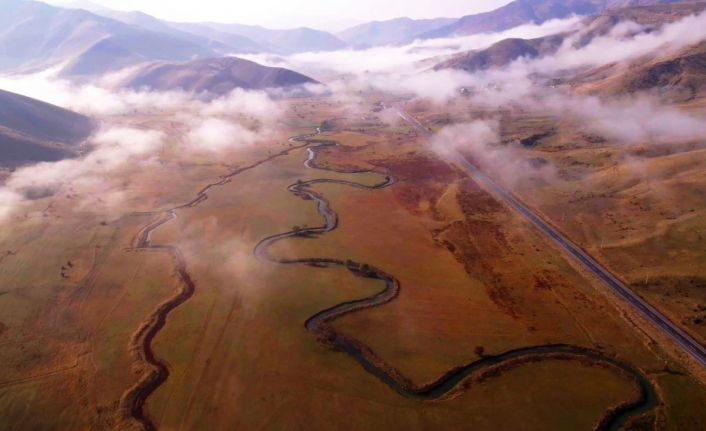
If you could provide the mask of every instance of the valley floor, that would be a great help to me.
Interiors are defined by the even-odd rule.
[[[124,197],[119,207],[76,204],[83,196],[59,195],[38,199],[28,211],[0,227],[0,346],[0,423],[13,430],[114,429],[527,429],[706,429],[704,376],[645,324],[622,307],[592,275],[583,273],[538,231],[437,152],[409,124],[383,122],[375,110],[383,96],[370,94],[355,116],[327,97],[292,101],[275,139],[266,145],[243,148],[215,161],[206,156],[187,160],[168,148],[148,170],[128,166],[121,174]],[[602,261],[641,294],[697,337],[705,337],[700,317],[704,312],[699,234],[706,206],[698,198],[700,151],[653,158],[647,168],[660,171],[660,186],[681,190],[680,198],[668,203],[619,172],[624,167],[587,156],[586,146],[568,148],[559,132],[528,152],[554,161],[561,168],[561,183],[519,182],[512,190]],[[447,119],[461,123],[475,114],[452,106],[443,111],[410,104],[409,111],[432,129]],[[162,129],[176,145],[184,132],[166,113],[123,117],[124,123]],[[687,166],[694,175],[670,175],[672,165]],[[505,129],[508,140],[526,132]],[[599,185],[606,195],[587,195]]]

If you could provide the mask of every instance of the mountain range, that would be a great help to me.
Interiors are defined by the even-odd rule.
[[[215,56],[219,53],[205,41],[198,43],[191,40],[132,26],[82,10],[57,8],[40,2],[17,0],[0,0],[0,5],[3,11],[0,17],[0,70],[12,70],[31,71],[69,62],[64,71],[66,75],[83,75],[108,72],[146,60],[185,61],[193,58]]]
[[[227,56],[247,53],[270,52],[284,55],[308,51],[326,51],[373,46],[406,44],[416,39],[459,36],[485,32],[495,32],[530,23],[536,24],[573,15],[589,15],[583,26],[589,29],[580,39],[585,42],[610,30],[618,21],[629,19],[639,23],[665,22],[702,9],[704,3],[693,1],[657,0],[516,0],[493,11],[463,17],[420,20],[405,18],[367,23],[333,34],[308,28],[274,30],[258,26],[217,23],[179,23],[160,20],[144,13],[114,11],[83,0],[61,8],[30,0],[0,0],[3,11],[0,18],[0,71],[27,72],[59,66],[62,75],[73,79],[94,76],[135,66],[127,86],[220,93],[236,87],[260,88],[315,81],[292,70],[267,68],[244,60],[218,60]],[[436,65],[435,69],[452,68],[469,71],[502,66],[521,57],[538,57],[552,53],[560,47],[567,35],[554,35],[534,40],[510,39],[502,41],[484,50],[460,53]],[[679,63],[678,69],[688,71],[697,59]],[[650,80],[636,77],[628,86],[633,87]],[[672,69],[660,63],[660,76]]]
[[[459,19],[447,18],[416,20],[405,18],[362,24],[335,34],[308,28],[274,30],[262,27],[229,23],[179,23],[160,20],[144,13],[115,11],[85,1],[57,7],[31,0],[0,0],[3,12],[0,21],[0,71],[31,71],[59,65],[63,66],[62,75],[74,78],[106,73],[148,62],[183,62],[248,53],[269,52],[284,55],[309,51],[329,51],[347,48],[409,43],[415,39],[460,36],[477,33],[501,31],[527,23],[539,24],[548,20],[575,15],[593,15],[609,9],[628,6],[672,3],[676,0],[517,0],[490,12],[466,16]],[[516,53],[533,51],[531,45],[506,42],[503,49]],[[478,65],[498,62],[492,58],[477,58]]]
[[[163,21],[139,11],[126,12],[112,10],[87,1],[69,3],[66,7],[77,8],[89,11],[97,15],[151,31],[168,34],[179,38],[197,41],[202,44],[207,41],[213,44],[218,48],[232,53],[271,52],[281,54],[289,54],[310,51],[327,51],[345,48],[346,44],[330,33],[305,27],[277,30],[259,26],[228,23],[205,22],[201,23],[184,23]]]
[[[336,34],[336,36],[350,45],[356,47],[360,47],[403,44],[412,42],[423,34],[451,24],[458,20],[451,18],[441,18],[416,20],[405,17],[384,21],[375,21],[363,24],[347,29]]]
[[[596,15],[584,19],[580,30],[533,39],[505,39],[483,50],[460,53],[434,66],[435,70],[456,69],[472,72],[506,66],[520,58],[537,58],[553,54],[570,39],[575,47],[584,46],[597,37],[608,34],[620,22],[630,21],[645,27],[648,31],[656,26],[676,21],[687,16],[697,14],[706,10],[706,2],[689,2],[677,4],[667,1],[660,4],[616,9],[610,8]],[[615,63],[593,68],[575,70],[573,74],[554,83],[571,85],[577,92],[596,94],[615,94],[651,91],[678,101],[690,100],[706,89],[706,43],[700,43],[673,53],[667,53],[626,63]]]
[[[591,16],[612,9],[641,6],[691,2],[682,0],[516,0],[490,12],[465,16],[448,25],[423,33],[418,37],[425,39],[450,37],[504,31],[525,24],[541,24],[553,19],[563,19],[574,15],[585,16]]]

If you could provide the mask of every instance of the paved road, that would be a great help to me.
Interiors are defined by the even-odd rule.
[[[608,270],[582,249],[557,230],[481,171],[456,150],[451,150],[450,154],[454,161],[466,169],[475,180],[497,196],[545,235],[550,238],[562,249],[578,261],[585,269],[593,274],[615,293],[620,298],[626,302],[664,334],[672,340],[687,354],[702,366],[706,368],[706,348],[656,309],[636,294]],[[395,108],[401,117],[427,138],[432,137],[432,132],[413,117],[401,109]]]

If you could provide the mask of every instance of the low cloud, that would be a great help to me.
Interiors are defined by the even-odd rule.
[[[140,92],[124,90],[118,90],[114,91],[108,88],[94,83],[76,84],[58,77],[59,68],[53,68],[35,74],[23,75],[0,76],[0,88],[88,115],[109,116],[126,114],[141,110],[160,110],[175,109],[186,105],[190,99],[189,95],[179,92]]]
[[[620,23],[606,34],[595,39],[583,47],[575,48],[578,36],[569,38],[556,54],[540,59],[519,59],[506,67],[471,73],[450,70],[430,71],[396,80],[389,80],[380,84],[401,93],[409,93],[442,105],[457,97],[461,88],[469,89],[468,105],[492,109],[519,109],[525,111],[552,115],[572,122],[576,127],[620,143],[634,144],[663,143],[681,143],[706,138],[706,123],[703,118],[679,110],[666,104],[657,97],[647,94],[601,97],[573,94],[570,89],[545,85],[555,74],[569,69],[576,70],[633,60],[649,54],[666,55],[706,39],[706,12],[664,26],[658,29],[646,28],[630,22]]]
[[[211,118],[204,121],[190,132],[188,136],[189,148],[194,151],[211,152],[216,153],[253,145],[260,139],[258,133],[245,128],[239,124],[230,122],[215,118]]]
[[[706,124],[703,119],[692,116],[674,108],[662,105],[657,100],[645,95],[634,98],[619,99],[607,102],[595,97],[566,97],[559,94],[542,100],[541,106],[556,115],[561,115],[572,118],[574,122],[586,130],[616,141],[629,144],[646,143],[682,143],[706,137]]]
[[[477,120],[472,122],[445,127],[432,138],[432,148],[442,157],[453,160],[455,151],[460,152],[465,156],[469,156],[472,162],[499,180],[507,187],[514,188],[527,182],[552,181],[556,178],[556,169],[548,160],[532,157],[517,144],[508,144],[502,145],[499,130],[499,122],[495,120]]]
[[[0,212],[5,217],[24,202],[51,196],[64,189],[83,190],[84,200],[89,198],[90,191],[101,196],[99,203],[105,207],[124,199],[127,194],[112,182],[111,173],[121,169],[153,163],[162,150],[176,149],[184,157],[194,153],[216,153],[235,150],[256,144],[272,137],[276,124],[286,110],[286,100],[278,100],[284,95],[277,93],[272,95],[265,92],[237,89],[226,95],[215,99],[205,100],[196,95],[183,92],[141,92],[129,90],[113,90],[105,85],[119,78],[107,77],[96,82],[80,85],[58,78],[56,68],[31,75],[0,76],[0,88],[70,109],[99,119],[104,126],[91,138],[92,151],[83,157],[55,162],[40,163],[18,169],[6,179],[1,189],[4,203]],[[163,131],[145,129],[136,113],[154,116],[157,121],[170,121],[170,126]]]
[[[0,221],[3,221],[12,215],[15,210],[21,205],[24,200],[23,196],[13,190],[4,188],[0,188]]]
[[[580,20],[577,16],[566,19],[548,21],[540,25],[531,24],[523,25],[502,32],[472,35],[461,37],[419,40],[403,46],[385,46],[359,50],[349,49],[330,52],[310,52],[284,56],[261,54],[241,56],[263,64],[280,67],[284,67],[316,75],[322,72],[334,72],[340,74],[349,74],[406,72],[416,63],[429,58],[450,55],[461,51],[487,48],[494,43],[507,38],[534,38],[569,30],[575,27]]]
[[[17,169],[6,181],[0,191],[4,204],[0,214],[6,217],[10,215],[12,210],[21,207],[23,203],[42,198],[53,196],[61,191],[88,192],[87,195],[98,194],[114,198],[122,193],[112,194],[103,192],[120,189],[112,183],[111,174],[122,168],[149,164],[152,157],[163,145],[165,134],[160,131],[138,129],[126,127],[107,127],[97,133],[91,141],[94,149],[84,157],[53,162],[45,162]]]
[[[241,114],[271,121],[278,118],[282,113],[283,108],[281,103],[279,103],[264,92],[258,91],[249,91],[241,89],[236,89],[227,95],[216,99],[202,106],[201,112],[204,116],[225,115]]]
[[[137,113],[180,112],[206,117],[218,115],[240,115],[257,118],[262,121],[274,121],[282,114],[282,106],[276,99],[279,93],[271,95],[264,91],[235,89],[230,93],[209,101],[203,100],[198,95],[182,91],[139,91],[113,88],[111,83],[118,78],[104,78],[92,83],[76,84],[57,76],[60,69],[54,68],[34,74],[0,76],[0,89],[17,93],[88,115],[101,117],[127,115]]]
[[[590,43],[582,47],[577,47],[581,33],[568,38],[556,54],[537,60],[519,61],[532,72],[539,72],[546,73],[557,70],[593,66],[598,66],[636,59],[643,56],[658,52],[662,55],[675,52],[706,39],[706,11],[697,15],[688,16],[676,22],[666,24],[658,29],[641,26],[629,21],[618,24],[608,34],[594,38]]]
[[[152,153],[159,149],[165,137],[164,133],[160,131],[138,129],[123,127],[114,127],[97,134],[92,141],[99,145],[99,149],[86,157],[86,160],[95,164],[109,167],[118,166],[123,163],[136,156],[144,156]]]
[[[619,143],[629,144],[650,143],[683,143],[706,137],[706,123],[704,119],[665,104],[657,98],[648,94],[628,95],[610,98],[572,94],[558,89],[534,85],[527,76],[491,72],[485,76],[488,80],[483,79],[465,87],[471,88],[472,95],[468,101],[475,106],[490,109],[518,109],[539,114],[547,114],[569,121],[576,127],[588,133],[594,133]]]
[[[244,57],[262,64],[279,67],[285,67],[302,72],[325,81],[327,86],[338,98],[343,97],[349,100],[351,106],[358,104],[357,94],[372,90],[378,90],[407,94],[411,93],[421,97],[428,98],[438,103],[443,103],[456,94],[459,86],[473,84],[473,77],[466,73],[453,70],[447,70],[436,72],[428,71],[431,67],[451,55],[463,51],[484,49],[497,42],[509,38],[535,38],[576,29],[580,20],[579,16],[561,20],[552,20],[539,25],[531,24],[519,26],[507,31],[458,37],[423,40],[417,40],[405,46],[385,46],[359,50],[349,49],[331,52],[310,52],[284,56],[265,54],[246,55]]]
[[[646,96],[607,100],[571,94],[542,84],[559,71],[597,66],[635,59],[654,52],[667,53],[706,39],[706,13],[653,29],[630,23],[622,23],[583,46],[578,45],[578,36],[570,37],[555,54],[539,59],[521,59],[502,69],[471,73],[454,70],[430,71],[431,66],[450,55],[461,51],[482,49],[508,37],[531,38],[580,29],[579,18],[551,21],[541,25],[526,25],[505,32],[454,38],[417,41],[405,46],[392,46],[324,53],[306,53],[289,56],[245,56],[262,63],[279,66],[327,77],[326,87],[311,86],[310,91],[320,95],[330,90],[338,103],[348,106],[352,116],[370,111],[360,108],[370,101],[362,97],[372,91],[415,96],[441,105],[458,96],[460,87],[470,89],[469,105],[491,108],[513,108],[550,114],[569,121],[584,130],[624,143],[691,141],[706,136],[706,123]],[[286,110],[286,91],[261,92],[236,89],[226,96],[206,101],[185,92],[145,92],[111,89],[121,78],[120,74],[108,76],[93,84],[77,85],[57,77],[55,69],[27,76],[0,77],[0,88],[26,95],[107,120],[106,124],[129,123],[131,115],[137,111],[151,114],[168,113],[170,120],[177,124],[181,154],[227,152],[254,145],[271,138],[277,122]],[[93,139],[96,149],[80,159],[41,164],[17,170],[7,181],[2,191],[9,208],[20,199],[52,193],[69,182],[90,184],[92,179],[105,190],[112,186],[99,176],[130,163],[149,163],[166,143],[166,134],[139,128],[107,126]],[[526,151],[512,145],[501,145],[496,121],[483,121],[446,128],[435,139],[435,146],[441,148],[455,142],[482,164],[498,172],[509,184],[523,181],[526,175],[551,178],[553,168],[536,160],[526,160]],[[382,113],[381,118],[397,119]]]

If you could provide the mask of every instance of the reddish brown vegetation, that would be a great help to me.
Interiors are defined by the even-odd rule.
[[[435,239],[442,246],[449,250],[465,268],[469,275],[481,279],[485,285],[489,296],[502,311],[515,318],[520,316],[520,308],[517,299],[513,296],[511,288],[497,264],[508,256],[512,249],[496,218],[503,215],[504,207],[500,204],[487,193],[482,190],[469,178],[462,183],[457,199],[466,219],[462,221],[456,221],[444,228],[434,232]]]
[[[428,209],[434,218],[438,220],[444,220],[437,208],[438,201],[446,190],[446,186],[461,177],[460,172],[449,165],[440,160],[423,155],[416,154],[405,158],[398,158],[375,161],[374,164],[383,167],[399,181],[394,190],[396,198],[406,209],[414,214],[421,215],[423,211],[421,208],[424,203],[428,203]]]
[[[550,270],[543,270],[539,273],[533,274],[534,282],[534,287],[538,289],[549,290],[558,287],[565,287],[567,286],[562,275],[556,271]]]

